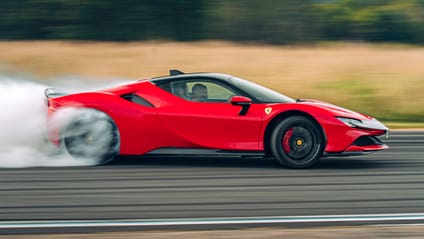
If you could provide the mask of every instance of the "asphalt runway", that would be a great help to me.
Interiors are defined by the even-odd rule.
[[[364,156],[332,158],[324,158],[318,166],[312,169],[296,170],[283,168],[273,161],[254,158],[143,158],[137,157],[121,158],[111,165],[91,167],[0,169],[0,221],[47,220],[114,219],[153,219],[235,217],[301,216],[324,215],[400,213],[424,213],[424,131],[394,131],[389,140],[382,140],[390,146],[389,150]]]

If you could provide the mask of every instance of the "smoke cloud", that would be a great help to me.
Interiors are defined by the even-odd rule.
[[[75,77],[60,78],[51,80],[55,84],[49,85],[38,82],[36,79],[27,76],[5,75],[0,75],[0,168],[11,168],[45,166],[57,167],[64,166],[86,166],[95,164],[94,158],[80,158],[76,159],[72,157],[66,152],[47,142],[46,137],[47,123],[46,114],[47,108],[44,101],[44,89],[50,87],[59,87],[69,89],[72,91],[82,91],[103,88],[122,83],[122,81],[92,81]],[[105,128],[104,123],[100,123],[98,127]]]

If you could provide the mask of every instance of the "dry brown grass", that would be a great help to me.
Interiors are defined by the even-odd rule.
[[[102,43],[93,42],[23,41],[21,42],[0,42],[0,63],[11,69],[31,72],[41,77],[48,77],[67,74],[97,77],[142,78],[167,74],[169,68],[176,68],[188,72],[198,72],[205,71],[229,73],[267,86],[295,98],[318,98],[388,120],[417,121],[424,121],[424,48],[394,45],[351,44],[347,43],[316,46],[276,46],[244,45],[221,42],[176,43],[164,42]]]

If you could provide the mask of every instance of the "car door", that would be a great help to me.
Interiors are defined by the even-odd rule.
[[[210,78],[191,78],[178,81],[178,87],[184,86],[184,94],[179,87],[177,90],[177,82],[171,82],[167,87],[175,96],[183,99],[164,106],[158,109],[158,117],[164,129],[173,135],[175,139],[170,147],[180,147],[209,148],[229,150],[260,150],[259,140],[264,108],[264,104],[251,104],[249,109],[245,115],[240,115],[241,106],[231,104],[230,100],[232,96],[241,95],[241,93],[224,82]],[[206,87],[207,94],[206,98],[198,97],[198,88],[205,89]]]

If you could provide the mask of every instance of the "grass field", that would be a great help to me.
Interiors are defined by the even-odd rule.
[[[344,43],[323,44],[311,46],[280,46],[244,45],[221,42],[207,42],[185,43],[159,42],[103,43],[93,42],[20,41],[16,42],[0,42],[0,71],[8,71],[29,72],[41,78],[46,79],[56,76],[77,75],[99,79],[104,78],[142,78],[167,74],[171,67],[187,72],[198,72],[207,71],[229,73],[262,84],[294,98],[316,98],[375,116],[384,121],[397,122],[424,122],[424,47],[416,47],[401,45],[380,45]],[[423,123],[413,124],[421,128]]]

